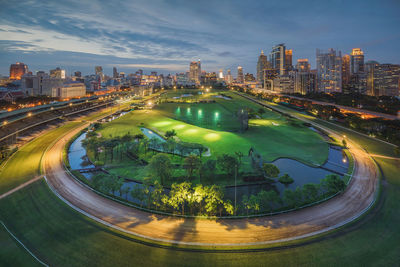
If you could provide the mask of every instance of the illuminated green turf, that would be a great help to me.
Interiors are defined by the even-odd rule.
[[[106,138],[112,136],[121,136],[128,133],[133,134],[141,133],[139,127],[142,125],[155,131],[161,134],[173,129],[177,132],[177,136],[181,141],[203,144],[211,149],[212,158],[219,154],[226,153],[232,154],[236,151],[240,151],[246,155],[251,147],[255,148],[262,154],[263,158],[270,161],[280,157],[289,157],[298,159],[311,164],[321,164],[327,159],[328,153],[328,144],[324,141],[320,135],[300,124],[293,125],[284,118],[275,115],[270,119],[267,114],[265,119],[256,119],[250,120],[250,129],[243,133],[213,130],[197,126],[165,116],[164,111],[154,110],[144,110],[132,112],[107,124],[100,132]]]

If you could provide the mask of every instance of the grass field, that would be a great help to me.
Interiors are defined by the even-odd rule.
[[[187,142],[203,144],[210,148],[212,157],[224,153],[232,154],[237,151],[241,151],[245,156],[252,146],[262,155],[265,160],[271,161],[279,157],[291,157],[310,164],[320,165],[327,159],[328,153],[328,146],[321,136],[299,123],[293,123],[278,115],[269,111],[264,114],[262,119],[253,119],[249,121],[250,129],[243,133],[223,131],[218,131],[200,127],[171,118],[165,115],[165,111],[155,110],[142,110],[134,111],[118,119],[106,124],[104,128],[99,131],[103,137],[118,136],[122,136],[127,133],[134,134],[141,133],[139,127],[142,125],[155,131],[161,134],[173,129],[177,132],[177,137],[181,140]],[[239,101],[241,106],[244,103]],[[230,105],[235,105],[233,101]]]
[[[154,247],[139,243],[128,236],[111,230],[74,211],[58,199],[47,187],[43,181],[37,182],[5,198],[0,201],[0,218],[7,226],[36,256],[53,266],[124,266],[128,265],[139,266],[261,266],[269,265],[284,266],[397,266],[400,261],[400,187],[400,165],[393,160],[375,158],[383,171],[384,178],[382,196],[375,210],[370,213],[355,226],[345,227],[339,234],[314,243],[293,248],[252,252],[224,253],[208,253],[184,251]],[[35,262],[4,230],[0,230],[0,266],[33,266]],[[372,153],[393,156],[392,147],[347,131],[349,137],[359,141]],[[16,156],[8,162],[17,169],[24,164],[25,158]],[[36,164],[29,165],[30,172],[37,171]],[[13,168],[2,174],[13,173]],[[38,152],[45,147],[37,146]]]
[[[79,125],[80,123],[76,122],[72,122],[66,124],[39,137],[24,146],[17,151],[9,162],[3,168],[0,173],[0,195],[40,174],[39,167],[44,150],[62,134]]]

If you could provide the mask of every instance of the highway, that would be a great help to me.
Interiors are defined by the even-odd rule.
[[[374,162],[365,150],[352,140],[347,140],[349,149],[355,159],[355,167],[353,177],[345,192],[323,203],[297,211],[277,215],[245,219],[205,219],[185,218],[152,214],[119,203],[103,197],[95,193],[71,177],[63,167],[62,154],[63,148],[67,141],[82,129],[78,128],[68,133],[52,145],[44,156],[43,166],[47,182],[52,190],[65,202],[78,211],[106,225],[125,232],[154,241],[197,246],[243,246],[268,244],[298,239],[315,235],[335,229],[354,220],[366,212],[374,202],[378,192],[378,173]],[[316,125],[332,135],[341,139],[342,135],[324,127]],[[307,121],[304,117],[299,119]]]

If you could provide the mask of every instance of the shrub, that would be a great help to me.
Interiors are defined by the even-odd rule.
[[[290,184],[294,182],[294,179],[287,174],[285,174],[279,178],[279,182],[283,184]]]

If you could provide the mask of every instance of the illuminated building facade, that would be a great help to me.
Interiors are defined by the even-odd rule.
[[[244,83],[244,79],[243,68],[240,66],[238,66],[237,71],[237,83]]]
[[[346,91],[349,86],[350,80],[350,56],[346,54],[342,58],[342,89]]]
[[[316,53],[317,69],[318,91],[325,92],[325,93],[342,92],[342,57],[340,51],[337,52],[333,49],[329,49],[328,51],[324,51],[317,49]]]
[[[58,66],[56,69],[50,70],[50,77],[53,78],[65,79],[66,78],[66,74],[65,70],[61,69]]]
[[[363,51],[359,48],[353,48],[350,57],[350,74],[352,75],[364,72],[364,55]]]
[[[274,46],[270,54],[270,61],[271,67],[277,69],[279,73],[279,75],[283,75],[285,74],[286,66],[285,62],[286,52],[286,48],[284,44],[280,44],[275,46]]]
[[[19,62],[18,62],[14,64],[11,64],[10,69],[10,79],[13,80],[20,80],[23,75],[27,73],[28,73],[28,66],[23,63]]]
[[[285,66],[286,74],[289,70],[290,72],[293,68],[292,59],[292,53],[293,53],[292,49],[288,49],[286,50],[285,51]]]
[[[193,61],[190,63],[189,76],[189,80],[197,85],[201,84],[200,83],[201,75],[201,64],[200,60],[198,61]]]
[[[311,68],[310,64],[308,60],[309,59],[298,59],[297,62],[296,67],[297,71],[302,72],[309,72]]]
[[[373,95],[378,96],[399,96],[400,80],[400,65],[392,64],[375,64],[373,71]]]
[[[256,76],[257,78],[257,82],[264,84],[264,70],[268,68],[269,68],[269,63],[267,57],[268,56],[265,56],[263,51],[261,51],[261,53],[258,59],[257,66],[257,72]]]

